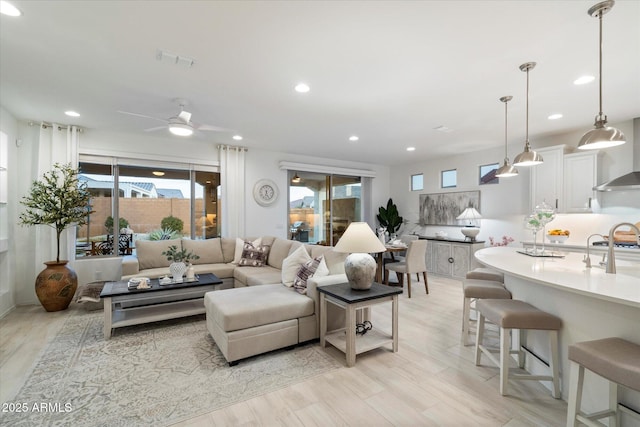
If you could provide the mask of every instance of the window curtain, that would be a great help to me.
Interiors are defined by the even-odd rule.
[[[41,179],[44,173],[50,171],[55,163],[65,164],[70,163],[73,168],[77,168],[78,162],[79,128],[75,126],[63,126],[55,124],[44,124],[40,124],[40,131],[34,152],[35,155],[32,180]],[[55,260],[56,252],[56,234],[53,228],[46,226],[35,226],[35,242],[33,278],[44,268],[43,263],[47,261]],[[69,260],[72,268],[75,255],[75,227],[70,227],[61,234],[61,249],[60,258]]]
[[[245,154],[247,149],[243,147],[220,145],[218,147],[220,163],[221,185],[221,232],[222,236],[231,238],[240,237],[244,237],[245,231]]]

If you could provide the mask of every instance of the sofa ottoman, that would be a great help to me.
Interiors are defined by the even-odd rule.
[[[284,347],[292,346],[307,340],[309,328],[315,328],[315,307],[313,299],[281,284],[239,288],[209,292],[204,297],[207,329],[229,363],[233,364],[241,359]]]

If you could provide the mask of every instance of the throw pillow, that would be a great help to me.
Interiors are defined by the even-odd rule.
[[[282,282],[285,286],[292,287],[297,273],[301,265],[311,259],[304,246],[301,245],[287,257],[283,260],[282,264],[282,268],[281,272]]]
[[[242,266],[261,267],[265,264],[268,258],[270,247],[269,245],[262,245],[255,247],[251,242],[245,242],[241,258],[237,266]]]
[[[302,294],[306,294],[307,288],[307,282],[308,278],[312,277],[316,271],[322,258],[318,257],[309,260],[301,266],[296,275],[293,285],[297,292]]]
[[[238,238],[236,238],[236,244],[234,258],[232,262],[234,264],[238,264],[240,261],[244,247],[245,240]],[[250,243],[255,247],[257,247],[261,245],[261,238],[259,238]]]
[[[314,274],[313,276],[315,277],[319,277],[328,276],[330,273],[324,256],[320,256],[320,262],[317,269]]]

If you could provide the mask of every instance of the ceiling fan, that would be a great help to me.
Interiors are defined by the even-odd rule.
[[[165,125],[144,129],[145,132],[151,132],[167,128],[173,134],[179,136],[189,136],[193,134],[194,130],[205,131],[231,131],[228,129],[205,124],[201,124],[191,121],[192,114],[184,109],[186,102],[181,100],[179,105],[180,107],[180,112],[175,116],[165,119],[142,114],[118,110],[117,112],[120,113],[160,121],[165,123]]]

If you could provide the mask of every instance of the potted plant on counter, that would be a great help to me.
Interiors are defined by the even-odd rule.
[[[185,249],[178,250],[177,245],[170,245],[167,250],[161,253],[166,256],[168,260],[173,262],[169,265],[169,270],[175,282],[181,281],[186,271],[191,260],[198,260],[200,257],[192,252]]]
[[[19,215],[19,223],[24,226],[45,225],[55,228],[57,248],[56,260],[45,262],[46,268],[37,276],[35,286],[36,295],[46,311],[59,311],[68,308],[77,288],[77,274],[67,266],[68,260],[60,260],[60,240],[62,232],[67,228],[73,225],[81,226],[85,224],[88,216],[92,211],[89,203],[90,195],[86,183],[78,181],[78,170],[72,168],[70,164],[63,165],[56,163],[51,171],[44,173],[41,179],[33,182],[28,195],[23,197],[20,203],[27,208]]]

